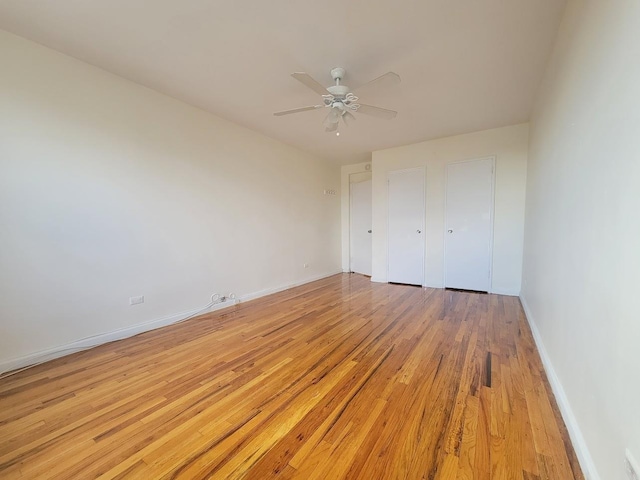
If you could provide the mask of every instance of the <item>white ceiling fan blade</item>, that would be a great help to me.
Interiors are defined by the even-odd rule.
[[[297,113],[307,111],[314,110],[320,108],[324,108],[324,106],[322,105],[316,105],[312,106],[304,107],[283,111],[274,113],[273,115],[276,116],[280,116]]]
[[[338,127],[338,123],[328,123],[325,129],[326,132],[333,132],[337,131]]]
[[[386,87],[394,86],[401,82],[400,76],[393,72],[388,72],[355,89],[357,91],[364,89]]]
[[[347,127],[349,124],[348,122],[352,120],[356,121],[356,117],[348,111],[345,111],[342,116],[344,122]]]
[[[360,104],[359,108],[357,110],[358,113],[364,113],[362,114],[373,116],[390,120],[396,117],[398,112],[396,111],[386,109],[369,105],[364,104]]]
[[[327,89],[309,75],[303,72],[296,72],[291,74],[291,76],[318,94],[323,95],[327,94]]]
[[[331,108],[330,112],[329,113],[325,119],[325,123],[336,124],[339,122],[340,115],[339,111],[335,108]]]

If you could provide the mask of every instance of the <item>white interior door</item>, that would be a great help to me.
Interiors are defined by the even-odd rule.
[[[419,168],[394,172],[390,172],[388,178],[389,210],[388,233],[388,282],[418,285],[423,285],[424,281],[425,236],[424,228],[425,218],[425,169]]]
[[[366,275],[371,276],[372,266],[372,181],[369,180],[350,184],[351,203],[350,216],[350,271]]]
[[[494,158],[476,160],[449,164],[447,168],[445,254],[445,287],[488,292],[490,287],[493,211],[493,182]]]

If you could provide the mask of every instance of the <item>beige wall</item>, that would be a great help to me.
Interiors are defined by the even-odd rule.
[[[239,297],[256,295],[340,271],[340,167],[221,119],[210,114],[36,44],[0,31],[0,292],[0,368],[19,365],[14,360],[59,347],[88,336],[104,334],[159,319],[174,318],[208,303],[213,292],[236,293]],[[145,295],[144,305],[128,306],[129,296]],[[338,190],[338,195],[323,195],[323,189]]]
[[[430,141],[379,151],[373,153],[373,281],[387,282],[387,233],[388,213],[387,176],[390,171],[422,166],[426,166],[426,243],[425,282],[427,286],[440,288],[444,286],[444,228],[445,170],[448,162],[492,156],[496,157],[494,233],[494,246],[492,272],[492,292],[518,296],[520,289],[524,211],[528,132],[528,124],[523,124]]]
[[[640,22],[640,1],[614,0],[604,2],[571,0],[568,5],[552,60],[549,66],[532,121],[528,177],[524,266],[522,300],[537,331],[539,344],[576,447],[589,477],[605,480],[627,478],[624,472],[625,448],[640,460],[640,224]]]

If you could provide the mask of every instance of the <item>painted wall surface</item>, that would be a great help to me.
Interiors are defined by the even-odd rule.
[[[340,195],[323,195],[323,189],[340,190],[340,167],[74,59],[4,32],[0,32],[0,323],[0,363],[83,338],[191,310],[208,303],[213,292],[252,294],[340,271]],[[145,304],[129,307],[129,296],[144,295]]]
[[[446,163],[496,155],[494,230],[494,245],[492,271],[492,292],[518,296],[520,291],[524,218],[528,131],[528,124],[517,125],[435,140],[373,152],[373,281],[387,282],[387,253],[388,197],[387,178],[390,171],[422,166],[426,166],[426,243],[425,286],[440,288],[444,287],[444,248],[446,169]]]
[[[625,447],[640,460],[640,318],[640,112],[640,2],[624,0],[601,2],[571,0],[568,5],[553,55],[537,103],[532,121],[528,175],[522,300],[528,310],[530,319],[536,326],[584,442],[579,448],[587,447],[594,464],[586,474],[604,479],[623,479]]]

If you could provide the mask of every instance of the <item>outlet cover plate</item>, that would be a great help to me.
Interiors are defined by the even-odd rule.
[[[144,303],[144,296],[137,296],[133,297],[130,297],[129,300],[129,304],[131,305],[135,305]]]

